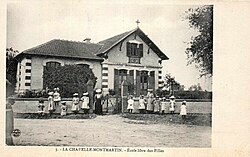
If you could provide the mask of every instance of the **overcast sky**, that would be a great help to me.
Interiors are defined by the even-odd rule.
[[[81,41],[87,37],[91,38],[91,42],[97,42],[105,39],[136,28],[135,20],[139,19],[141,23],[139,26],[148,36],[170,59],[163,62],[163,74],[169,73],[176,78],[176,80],[182,84],[187,88],[194,84],[200,83],[203,89],[211,90],[211,78],[199,78],[199,72],[194,65],[187,66],[187,57],[185,53],[187,46],[186,42],[190,41],[191,36],[197,35],[197,32],[189,27],[188,21],[183,19],[184,12],[189,8],[196,6],[147,4],[117,4],[85,3],[82,1],[72,1],[65,3],[58,3],[54,2],[46,3],[9,3],[7,10],[7,47],[12,47],[20,51],[39,45],[53,39],[63,39],[77,41]]]

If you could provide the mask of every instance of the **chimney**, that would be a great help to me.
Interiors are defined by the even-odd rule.
[[[91,38],[87,38],[83,40],[85,43],[90,43]]]

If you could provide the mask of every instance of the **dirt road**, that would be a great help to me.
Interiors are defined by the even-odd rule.
[[[103,146],[107,147],[112,146],[137,147],[211,147],[211,127],[207,126],[200,126],[180,124],[148,124],[143,121],[132,120],[116,115],[106,115],[104,116],[98,116],[92,119],[19,119],[15,118],[15,128],[21,129],[21,136],[13,138],[15,145],[35,145],[58,146]]]

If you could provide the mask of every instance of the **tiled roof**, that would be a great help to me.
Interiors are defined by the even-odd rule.
[[[97,43],[103,45],[101,49],[99,50],[97,54],[105,53],[107,51],[117,44],[123,39],[134,32],[135,30],[134,28],[134,30],[123,33],[107,39],[99,42]]]
[[[151,49],[163,60],[169,59],[148,37],[140,28],[136,28],[136,29],[120,34],[102,41],[98,42],[97,44],[93,43],[89,43],[72,41],[55,39],[27,50],[24,51],[17,56],[21,56],[23,54],[39,55],[50,56],[66,57],[81,58],[88,59],[103,60],[103,58],[101,58],[101,54],[108,53],[108,51],[128,37],[130,35],[134,33],[136,33],[146,44],[150,46],[150,50]]]
[[[102,58],[95,55],[95,54],[102,46],[102,45],[91,43],[78,42],[65,40],[64,40],[55,39],[38,46],[37,46],[27,50],[23,51],[22,54],[27,54],[40,55],[51,56],[68,57],[81,58],[88,59],[103,60]]]

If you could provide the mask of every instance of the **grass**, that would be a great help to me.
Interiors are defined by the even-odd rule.
[[[172,114],[174,115],[168,114],[163,115],[153,114],[131,114],[125,113],[127,114],[121,114],[122,117],[127,118],[133,120],[135,120],[144,121],[139,123],[152,124],[158,124],[156,123],[165,124],[174,123],[181,124],[186,123],[184,124],[191,125],[208,126],[212,126],[212,114],[200,114],[192,113],[187,115],[186,120],[185,122],[184,122],[179,114]]]

